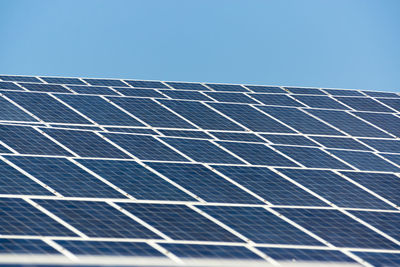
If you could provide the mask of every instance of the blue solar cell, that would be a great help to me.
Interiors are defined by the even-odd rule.
[[[243,259],[262,260],[262,258],[245,247],[241,246],[213,245],[189,244],[159,244],[163,247],[177,256],[181,258],[199,258],[214,259],[212,258],[221,259]]]
[[[16,76],[0,75],[0,79],[4,81],[9,81],[26,82],[33,82],[42,83],[42,81],[41,81],[35,77],[21,76]]]
[[[362,144],[356,140],[352,138],[344,137],[320,137],[314,136],[316,137],[310,137],[314,140],[318,142],[324,146],[330,148],[353,149],[356,150],[362,150],[371,151],[371,149]]]
[[[384,92],[370,91],[364,91],[362,92],[369,96],[374,97],[389,97],[400,98],[400,96],[395,93]],[[380,98],[379,101],[381,100]]]
[[[358,256],[369,263],[373,266],[379,267],[388,266],[399,266],[400,264],[400,253],[392,253],[372,252],[360,252],[356,251],[352,253]]]
[[[216,145],[207,140],[184,139],[178,138],[161,138],[166,142],[188,156],[194,160],[199,162],[214,163],[224,163],[239,164],[243,164],[243,162],[220,148]]]
[[[249,92],[249,91],[240,85],[228,84],[205,84],[209,87],[216,91],[230,91],[245,92]]]
[[[361,170],[372,171],[388,171],[399,172],[400,169],[374,154],[370,152],[345,151],[345,150],[329,150],[329,152],[340,158],[355,167]]]
[[[206,94],[219,102],[233,102],[238,103],[253,104],[257,104],[259,103],[255,101],[246,95],[242,93],[235,93],[215,92],[208,92],[204,94]]]
[[[158,134],[154,131],[150,129],[136,128],[128,128],[122,127],[124,128],[118,127],[105,127],[106,130],[112,132],[117,132],[130,133],[147,134],[152,135],[156,135]]]
[[[164,90],[161,92],[173,99],[185,99],[192,100],[207,101],[211,101],[213,100],[199,92],[193,91],[187,91],[169,90]]]
[[[360,92],[355,90],[339,89],[322,89],[329,94],[336,96],[365,96]]]
[[[326,204],[314,196],[305,191],[267,168],[262,167],[232,166],[211,166],[218,171],[242,185],[274,205],[279,205],[324,206],[328,206]]]
[[[278,146],[274,145],[273,147],[277,149],[291,158],[302,164],[307,167],[312,168],[323,168],[344,169],[352,169],[352,168],[332,157],[328,154],[318,148],[306,147],[282,146]]]
[[[231,104],[209,103],[209,105],[233,119],[239,123],[250,129],[254,131],[267,132],[291,133],[295,132],[282,124],[259,111],[248,105],[235,104]]]
[[[252,94],[251,96],[266,105],[279,106],[304,107],[304,105],[297,101],[284,94]]]
[[[152,172],[137,163],[133,161],[101,160],[90,160],[78,159],[77,161],[105,179],[134,197],[138,199],[181,201],[195,201],[195,199],[190,196]]]
[[[208,214],[222,222],[251,240],[257,243],[287,244],[300,245],[321,245],[321,243],[273,214],[263,208],[255,207],[241,207],[219,206],[197,206],[202,210]]]
[[[340,172],[343,174],[374,192],[392,202],[399,206],[400,206],[400,194],[397,193],[400,192],[400,181],[399,177],[394,174],[383,173],[349,172]]]
[[[20,90],[18,91],[24,90],[21,87],[16,84],[12,82],[0,82],[0,89],[15,90]]]
[[[261,142],[265,143],[267,141],[265,141],[256,135],[252,133],[241,133],[233,132],[235,133],[229,132],[211,132],[211,134],[221,140],[243,141],[252,142]]]
[[[351,208],[390,209],[394,208],[372,195],[336,174],[330,171],[320,170],[289,169],[279,169],[279,171],[331,202],[340,207]]]
[[[310,249],[281,248],[263,247],[257,247],[258,249],[277,261],[305,262],[310,262],[315,261],[320,262],[329,262],[333,263],[344,262],[348,262],[355,263],[355,261],[351,258],[339,251],[332,250]]]
[[[400,213],[385,212],[359,211],[348,211],[357,217],[373,226],[379,230],[398,240],[400,239]]]
[[[321,95],[325,95],[325,93],[316,88],[309,88],[291,87],[283,87],[292,93],[295,94],[308,94]]]
[[[50,195],[55,196],[51,192],[47,190],[43,187],[9,165],[2,161],[0,161],[0,194],[5,194],[28,195]]]
[[[118,95],[117,93],[107,87],[97,86],[74,86],[70,85],[67,87],[71,89],[74,91],[79,94],[100,95]]]
[[[102,135],[106,137],[110,140],[129,152],[138,158],[144,160],[152,160],[175,161],[188,161],[188,160],[167,146],[151,136],[125,134],[103,133]]]
[[[21,199],[5,198],[0,198],[0,234],[7,235],[29,235],[52,236],[76,236],[76,234],[71,231],[25,201]]]
[[[201,198],[206,201],[210,202],[235,203],[263,204],[263,203],[238,187],[202,165],[198,164],[162,163],[148,163],[149,166],[170,179]]]
[[[286,124],[300,131],[305,134],[310,134],[333,135],[344,135],[339,132],[326,124],[314,118],[309,115],[298,109],[293,108],[271,107],[258,107],[262,110],[267,113]]]
[[[392,112],[394,111],[382,105],[376,101],[371,98],[365,97],[335,97],[336,99],[349,106],[356,110],[363,111],[367,111],[388,112]]]
[[[78,78],[72,78],[54,77],[39,77],[43,80],[48,83],[63,84],[68,84],[81,85],[85,85],[85,83]]]
[[[34,118],[7,100],[1,97],[0,98],[0,120],[3,121],[24,121],[37,122],[38,120]]]
[[[73,240],[58,240],[57,243],[72,253],[76,255],[90,255],[113,256],[124,256],[147,257],[165,257],[162,253],[157,250],[146,243],[142,242],[122,242],[100,241]]]
[[[218,130],[225,130],[242,131],[243,128],[224,117],[201,103],[197,102],[187,101],[161,100],[160,101],[161,103],[170,108],[203,129]]]
[[[161,82],[157,81],[149,81],[131,80],[125,80],[125,82],[134,87],[145,88],[163,88],[168,89],[169,87],[165,85]]]
[[[0,254],[35,254],[33,255],[42,254],[60,254],[58,251],[41,240],[35,239],[10,239],[0,238]]]
[[[57,84],[45,84],[27,83],[19,83],[19,85],[25,88],[30,91],[52,92],[71,93],[69,90],[62,86]]]
[[[385,104],[398,111],[399,113],[400,111],[400,99],[388,98],[380,98],[379,101]],[[0,87],[1,89],[1,84]]]
[[[35,200],[37,203],[65,221],[90,237],[103,237],[126,238],[152,238],[157,239],[159,236],[113,207],[104,202],[88,201],[53,200],[48,200],[42,199],[40,200]]]
[[[166,98],[165,96],[153,89],[141,89],[127,88],[123,88],[115,87],[114,89],[126,96],[145,97]]]
[[[368,145],[372,147],[381,152],[385,152],[398,153],[400,152],[400,141],[396,139],[359,139],[359,140]]]
[[[203,85],[199,83],[194,83],[176,82],[166,82],[166,84],[167,84],[175,89],[193,90],[205,91],[209,91],[209,89]]]
[[[84,79],[85,81],[91,85],[100,86],[112,86],[129,87],[125,83],[120,80],[110,79]]]
[[[66,124],[49,124],[50,128],[70,129],[90,130],[95,131],[102,131],[104,130],[99,127],[95,126],[86,126]],[[42,127],[46,127],[45,125],[41,124],[38,126]],[[36,125],[32,125],[30,126],[34,126]]]
[[[193,126],[176,115],[163,107],[157,103],[150,99],[145,99],[121,97],[108,97],[112,102],[118,105],[126,110],[135,116],[149,124],[154,127],[177,128],[195,128]]]
[[[284,144],[293,145],[312,146],[320,146],[311,140],[303,136],[299,135],[283,135],[265,134],[261,134],[261,136],[267,139],[271,142],[275,144]]]
[[[30,127],[26,126],[22,126],[0,125],[0,139],[5,143],[18,152],[22,154],[49,155],[71,156],[71,154],[43,135],[34,129]]]
[[[91,124],[92,123],[52,97],[44,93],[33,93],[11,92],[7,92],[5,95],[41,119],[46,122],[61,123]]]
[[[334,99],[327,96],[319,96],[299,95],[295,95],[297,96],[292,96],[310,107],[314,108],[318,108],[335,109],[348,110],[349,108],[341,104],[337,101]]]
[[[64,158],[30,157],[22,157],[7,157],[7,159],[55,190],[64,196],[69,197],[87,197],[120,198],[125,198],[120,193],[68,160]]]
[[[0,143],[0,153],[8,153],[13,154],[13,152],[12,152],[8,149],[2,145]],[[1,132],[0,135],[1,137]]]
[[[131,158],[120,150],[103,139],[99,136],[94,133],[89,131],[69,130],[53,129],[47,128],[43,128],[44,132],[45,132],[70,149],[82,157],[88,157],[111,158]]]
[[[348,216],[337,210],[317,209],[293,209],[273,208],[277,211],[317,235],[334,245],[338,247],[376,248],[387,249],[399,249],[399,245],[396,244],[387,239]]]
[[[266,86],[250,85],[246,85],[244,86],[254,92],[267,93],[285,93],[285,89],[284,91],[282,88],[274,86]]]
[[[376,128],[364,122],[348,113],[344,111],[322,110],[311,109],[307,109],[308,112],[315,116],[316,116],[325,121],[333,126],[338,128],[353,136],[376,137],[390,137],[390,136]],[[307,127],[307,125],[304,126]]]
[[[217,142],[243,159],[252,164],[258,165],[277,166],[299,166],[290,160],[279,154],[263,144],[246,143],[228,142]]]
[[[369,122],[390,133],[398,137],[400,137],[400,118],[392,114],[377,113],[357,112],[353,112],[353,114]]]
[[[215,241],[240,242],[241,240],[216,224],[210,220],[204,217],[195,211],[184,205],[158,204],[147,204],[125,203],[120,203],[119,205],[159,230],[171,238],[177,240]]]
[[[167,136],[185,137],[192,138],[212,139],[213,139],[211,136],[206,133],[202,131],[197,131],[179,130],[159,130],[159,132]]]
[[[97,96],[70,95],[57,95],[57,99],[58,98],[66,103],[89,118],[101,125],[113,125],[136,126],[144,126],[141,122],[125,113],[105,100]]]

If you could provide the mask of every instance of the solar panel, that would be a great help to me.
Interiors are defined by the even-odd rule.
[[[158,81],[0,75],[0,266],[36,265],[41,266],[127,266],[252,266],[252,264],[291,262],[312,266],[314,262],[323,265],[329,262],[368,265],[397,265],[400,261],[400,144],[399,94],[358,90]]]

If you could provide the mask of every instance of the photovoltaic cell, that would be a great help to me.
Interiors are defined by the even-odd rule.
[[[79,94],[100,95],[118,95],[117,93],[107,87],[99,86],[83,86],[75,85],[77,86],[70,85],[67,87],[71,89],[74,91]]]
[[[206,94],[219,102],[233,102],[238,103],[253,104],[257,104],[259,103],[255,101],[249,97],[242,93],[234,93],[214,92],[208,92],[204,94]]]
[[[212,166],[213,168],[260,196],[269,202],[275,205],[287,205],[316,206],[328,206],[325,203],[289,181],[265,167],[220,166]]]
[[[218,259],[244,259],[261,260],[262,258],[245,247],[241,246],[230,246],[212,245],[190,244],[159,244],[163,247],[177,256],[181,258],[195,258]]]
[[[38,122],[38,120],[34,118],[4,98],[0,97],[0,120],[3,121],[23,121]]]
[[[78,159],[77,161],[89,169],[123,190],[137,199],[181,201],[196,201],[196,200],[160,177],[137,163],[133,161],[103,160],[92,160]]]
[[[193,90],[205,91],[209,91],[210,90],[206,87],[199,83],[194,83],[176,82],[166,82],[166,84],[167,84],[175,89]]]
[[[148,81],[130,80],[125,80],[125,82],[134,87],[145,88],[163,88],[168,89],[169,87],[158,81]]]
[[[259,111],[248,105],[234,104],[219,104],[209,103],[209,105],[233,119],[239,123],[250,129],[254,131],[267,132],[292,133],[294,133],[294,131],[277,121],[271,118]]]
[[[304,105],[297,101],[284,94],[252,94],[251,96],[266,105],[279,106],[304,107]]]
[[[245,92],[249,92],[249,91],[240,85],[226,84],[205,84],[209,87],[216,91],[230,91]]]
[[[313,137],[310,137],[314,140],[326,147],[331,148],[351,149],[358,150],[362,150],[371,151],[371,149],[356,140],[352,138],[344,137],[326,137],[317,136]]]
[[[138,128],[134,128],[116,127],[105,127],[106,130],[110,132],[117,132],[130,133],[147,134],[152,135],[156,135],[158,134],[154,131],[150,129]]]
[[[337,109],[344,110],[348,110],[349,108],[341,104],[337,101],[334,99],[327,96],[320,96],[300,95],[295,95],[294,98],[300,101],[310,107],[315,108]]]
[[[291,87],[284,87],[292,93],[295,94],[308,94],[321,95],[325,95],[325,93],[316,88],[309,88]]]
[[[399,172],[400,169],[374,154],[370,152],[345,151],[345,150],[329,150],[329,152],[340,158],[355,167],[361,170],[370,171],[386,171]]]
[[[203,129],[218,130],[223,130],[242,131],[243,128],[219,114],[201,103],[197,102],[182,101],[166,100],[160,100],[161,103],[170,108]]]
[[[285,89],[284,91],[282,88],[274,86],[266,86],[250,85],[246,85],[244,86],[254,92],[267,93],[285,93]]]
[[[339,207],[350,208],[391,209],[393,208],[381,200],[372,195],[336,174],[327,170],[315,170],[293,169],[277,169],[282,173],[286,175],[302,185],[316,193]]]
[[[370,229],[348,216],[336,210],[308,209],[293,209],[273,208],[277,211],[312,232],[334,245],[338,247],[342,247],[388,249],[399,249],[399,246]]]
[[[16,254],[14,255],[23,254],[60,254],[58,251],[41,240],[35,239],[18,239],[0,238],[0,254]]]
[[[336,127],[345,132],[353,136],[376,137],[390,137],[390,136],[377,128],[366,123],[348,113],[344,111],[323,110],[311,109],[307,109],[307,112],[319,118],[335,127]]]
[[[385,92],[371,91],[364,91],[362,92],[369,96],[374,97],[389,97],[400,98],[400,96],[394,93]],[[381,100],[380,98],[379,100]]]
[[[151,136],[137,135],[129,134],[125,134],[103,133],[102,135],[106,137],[110,140],[129,152],[133,154],[136,157],[143,160],[151,160],[174,161],[188,161],[188,160],[167,146]]]
[[[235,133],[229,132],[211,132],[211,134],[221,140],[243,141],[252,142],[261,142],[265,143],[265,141],[256,135],[252,133],[243,133],[233,132]]]
[[[206,201],[211,202],[239,203],[262,204],[262,202],[249,194],[230,182],[202,165],[198,164],[163,163],[154,163],[152,162],[147,164],[157,171],[201,198]]]
[[[337,89],[322,89],[329,94],[336,96],[365,96],[360,92],[355,90]]]
[[[143,97],[149,97],[162,98],[166,98],[165,96],[153,89],[140,89],[128,88],[124,88],[114,87],[114,89],[126,96]]]
[[[305,262],[310,262],[314,261],[321,262],[333,262],[337,263],[342,262],[350,263],[354,263],[356,261],[339,251],[332,250],[312,249],[283,248],[261,247],[257,247],[258,249],[277,261]]]
[[[6,92],[5,95],[41,119],[46,122],[59,123],[91,124],[92,123],[77,113],[47,94],[41,93],[33,93],[11,92]]]
[[[126,238],[147,238],[156,239],[160,238],[158,235],[152,232],[137,222],[113,207],[104,202],[86,201],[53,200],[48,200],[42,199],[40,200],[34,200],[40,205],[90,237],[103,237]]]
[[[113,125],[136,126],[144,126],[141,122],[125,113],[105,100],[97,96],[70,95],[56,95],[57,98],[63,101],[97,123],[101,125]]]
[[[292,145],[311,146],[319,146],[318,144],[307,138],[303,136],[299,135],[283,135],[265,134],[261,134],[261,136],[267,139],[271,142],[275,144],[283,144]]]
[[[394,174],[386,173],[357,172],[349,172],[341,171],[341,173],[369,189],[388,200],[394,203],[400,207],[400,196],[398,193],[400,189],[400,181],[399,177]]]
[[[157,250],[146,243],[142,242],[118,242],[102,241],[70,240],[58,240],[57,243],[75,255],[90,255],[113,256],[124,256],[147,257],[165,257],[162,253]]]
[[[218,143],[229,150],[245,160],[250,163],[256,165],[279,166],[298,166],[297,164],[286,158],[263,144],[246,143],[228,142],[223,142],[219,141]]]
[[[159,130],[159,132],[167,136],[184,137],[193,138],[212,139],[213,139],[211,136],[206,133],[202,131],[197,131],[179,130]]]
[[[278,146],[274,145],[273,147],[293,159],[307,167],[312,168],[321,168],[344,169],[352,169],[352,168],[336,159],[332,157],[328,154],[318,148],[305,147],[283,146]]]
[[[8,157],[6,158],[12,162],[62,195],[68,197],[82,197],[117,198],[125,198],[124,196],[100,180],[79,167],[65,158],[33,157],[19,157]]]
[[[81,85],[85,85],[84,81],[83,83],[79,78],[72,78],[54,77],[39,77],[43,80],[48,83],[63,84],[68,84]]]
[[[392,253],[372,252],[359,252],[355,251],[353,253],[361,258],[374,266],[378,267],[385,266],[396,266],[400,264],[400,253]]]
[[[400,99],[388,98],[380,98],[379,101],[385,104],[398,111],[399,113],[400,111]],[[0,87],[1,89],[1,84]],[[399,95],[398,97],[400,97]]]
[[[42,81],[41,81],[35,77],[21,76],[16,76],[0,75],[0,79],[4,81],[8,81],[25,82],[29,82],[42,83]]]
[[[260,106],[259,108],[277,119],[301,132],[305,134],[310,134],[333,135],[343,135],[343,134],[324,123],[314,118],[309,115],[298,109],[293,108],[271,107],[264,107]]]
[[[208,101],[212,101],[212,99],[211,99],[205,95],[195,91],[187,91],[169,90],[164,90],[161,92],[173,99],[185,99],[189,100]]]
[[[19,83],[19,85],[25,88],[30,91],[52,92],[71,93],[69,90],[62,86],[57,84],[45,84],[27,83]]]
[[[72,156],[71,154],[43,135],[34,129],[30,127],[5,125],[0,125],[0,139],[5,143],[18,152],[22,154],[47,155]]]
[[[400,141],[395,139],[387,140],[389,139],[359,139],[359,140],[368,145],[372,147],[381,152],[387,152],[396,153],[400,153]]]
[[[44,132],[45,132],[70,149],[82,157],[88,157],[111,158],[131,158],[120,150],[115,147],[94,133],[89,131],[65,130],[57,129],[43,128]]]
[[[394,135],[398,137],[400,137],[400,118],[392,114],[377,113],[357,112],[353,112],[353,114],[365,120]]]
[[[7,235],[29,235],[52,236],[69,236],[73,237],[77,235],[54,220],[22,199],[4,198],[0,198],[0,234]]]
[[[133,115],[149,124],[154,127],[177,128],[196,128],[190,124],[157,103],[150,99],[127,98],[117,97],[108,97],[114,103],[126,110]]]
[[[85,81],[91,85],[98,86],[113,86],[128,87],[128,85],[127,85],[120,80],[106,79],[84,79]]]
[[[171,238],[175,240],[185,240],[208,241],[240,242],[241,240],[229,232],[185,205],[156,204],[119,203],[119,205],[133,214],[145,221]]]
[[[175,148],[188,156],[192,159],[199,162],[212,163],[224,163],[239,164],[243,164],[243,162],[220,148],[216,145],[207,140],[181,139],[183,138],[160,138]]]
[[[309,236],[300,230],[291,225],[277,216],[262,208],[256,207],[244,207],[222,206],[201,206],[200,209],[243,235],[256,243],[284,244],[301,245],[322,245],[319,241]]]
[[[0,89],[14,90],[18,90],[20,91],[24,89],[22,88],[16,84],[12,82],[1,82],[0,80]]]
[[[386,112],[393,112],[392,110],[382,105],[376,101],[371,98],[363,97],[335,97],[336,99],[349,106],[356,110],[363,111],[367,111]]]

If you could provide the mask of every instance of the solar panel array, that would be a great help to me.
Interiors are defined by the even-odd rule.
[[[400,94],[355,90],[129,80],[9,76],[2,75],[0,84],[0,255],[29,255],[58,256],[78,260],[87,255],[157,257],[178,263],[197,258],[230,259],[252,259],[276,264],[280,261],[331,261],[375,266],[400,264]]]

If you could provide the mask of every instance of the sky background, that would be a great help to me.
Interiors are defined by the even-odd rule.
[[[178,81],[188,81],[303,86],[368,89],[387,91],[400,91],[400,0],[394,0],[240,0],[144,0],[140,1],[132,0],[64,0],[0,0],[0,74],[123,78]]]

